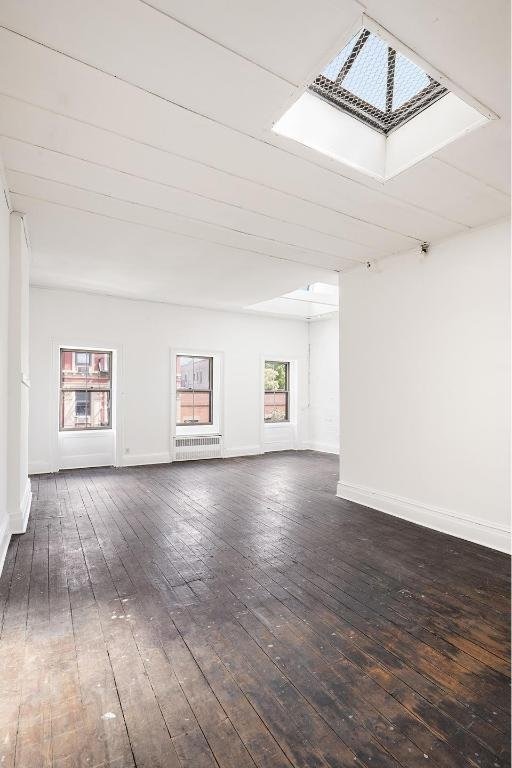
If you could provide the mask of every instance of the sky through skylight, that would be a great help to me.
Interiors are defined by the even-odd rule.
[[[339,108],[344,109],[383,133],[387,133],[410,119],[446,93],[446,89],[415,64],[376,35],[368,30],[361,29],[325,68],[310,86],[310,90]]]

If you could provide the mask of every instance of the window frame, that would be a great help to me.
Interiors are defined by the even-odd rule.
[[[199,354],[175,353],[174,369],[175,371],[175,427],[188,428],[212,427],[214,423],[214,383],[213,379],[214,371],[214,360],[213,355]],[[178,358],[184,357],[194,359],[209,360],[209,388],[205,389],[185,388],[177,386]],[[209,393],[209,422],[203,422],[193,421],[183,422],[177,420],[177,398],[180,393],[193,393],[193,397],[196,392],[199,393]]]
[[[267,364],[277,364],[285,366],[285,380],[286,388],[284,389],[268,390],[264,388],[263,408],[263,422],[265,425],[272,424],[287,424],[291,422],[290,415],[290,361],[270,359],[264,358],[263,373],[264,377],[267,366]],[[277,393],[285,394],[285,418],[280,420],[274,419],[265,419],[265,395]]]
[[[113,350],[87,348],[81,347],[60,346],[58,351],[59,355],[59,383],[58,388],[59,418],[59,433],[69,434],[74,433],[82,434],[83,433],[98,432],[112,430],[113,426],[113,418],[112,414],[113,402]],[[108,389],[95,389],[84,387],[80,387],[65,389],[62,388],[62,355],[67,352],[78,354],[94,354],[107,355],[109,363],[109,385]],[[96,392],[104,392],[108,393],[108,424],[100,426],[67,427],[63,426],[63,414],[62,405],[64,392],[83,392],[87,393]],[[89,405],[90,407],[91,398],[89,394]]]

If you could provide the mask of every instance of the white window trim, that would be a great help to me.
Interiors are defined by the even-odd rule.
[[[69,436],[79,436],[85,433],[89,434],[96,433],[108,433],[114,431],[114,350],[103,348],[86,349],[83,347],[78,347],[68,348],[61,345],[59,347],[59,434],[65,434]],[[83,350],[89,352],[104,352],[109,354],[111,359],[110,384],[110,425],[105,427],[90,428],[86,429],[72,428],[68,428],[64,429],[60,428],[60,393],[61,382],[60,378],[61,372],[61,354],[62,350],[71,352]]]
[[[260,452],[263,453],[265,444],[268,443],[266,436],[280,432],[289,437],[291,446],[296,449],[298,442],[298,414],[299,392],[299,366],[300,362],[297,358],[293,358],[286,354],[278,353],[275,352],[262,355],[260,360]],[[264,374],[266,361],[276,361],[289,363],[289,420],[285,422],[264,422]]]
[[[224,357],[223,352],[185,347],[171,349],[170,354],[170,431],[171,439],[177,436],[192,436],[221,435],[223,427],[224,403],[224,383],[223,379]],[[213,359],[213,378],[212,397],[213,423],[209,425],[176,425],[176,360],[178,355],[210,357]]]
[[[52,339],[50,343],[50,401],[53,406],[49,409],[50,419],[49,427],[51,462],[51,471],[59,471],[60,457],[59,443],[64,439],[97,438],[111,434],[114,440],[114,466],[122,466],[123,445],[122,396],[121,388],[122,374],[123,348],[121,344],[115,343],[105,345],[104,341],[100,344],[94,344],[94,338],[78,344],[76,339],[64,340]],[[61,349],[69,349],[89,351],[112,352],[111,409],[111,428],[96,430],[59,430],[60,408],[60,355]]]
[[[292,389],[293,385],[292,374],[292,361],[285,357],[273,358],[266,357],[263,362],[263,407],[262,416],[265,426],[274,427],[285,427],[293,423],[292,412]],[[288,419],[284,421],[268,422],[264,420],[264,402],[265,390],[264,386],[265,380],[264,381],[265,373],[265,365],[266,361],[273,362],[288,363]]]

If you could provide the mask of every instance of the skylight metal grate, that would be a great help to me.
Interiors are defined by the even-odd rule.
[[[363,28],[324,69],[308,89],[338,108],[345,111],[386,135],[406,122],[446,94],[448,90],[420,68],[373,33]]]

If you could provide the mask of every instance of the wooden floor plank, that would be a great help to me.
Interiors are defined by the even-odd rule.
[[[11,768],[91,766],[98,768],[348,768],[419,768],[505,768],[510,765],[509,686],[510,681],[509,560],[505,555],[336,498],[337,458],[305,451],[236,459],[117,469],[74,470],[36,477],[28,533],[12,538],[0,583],[0,763]]]

